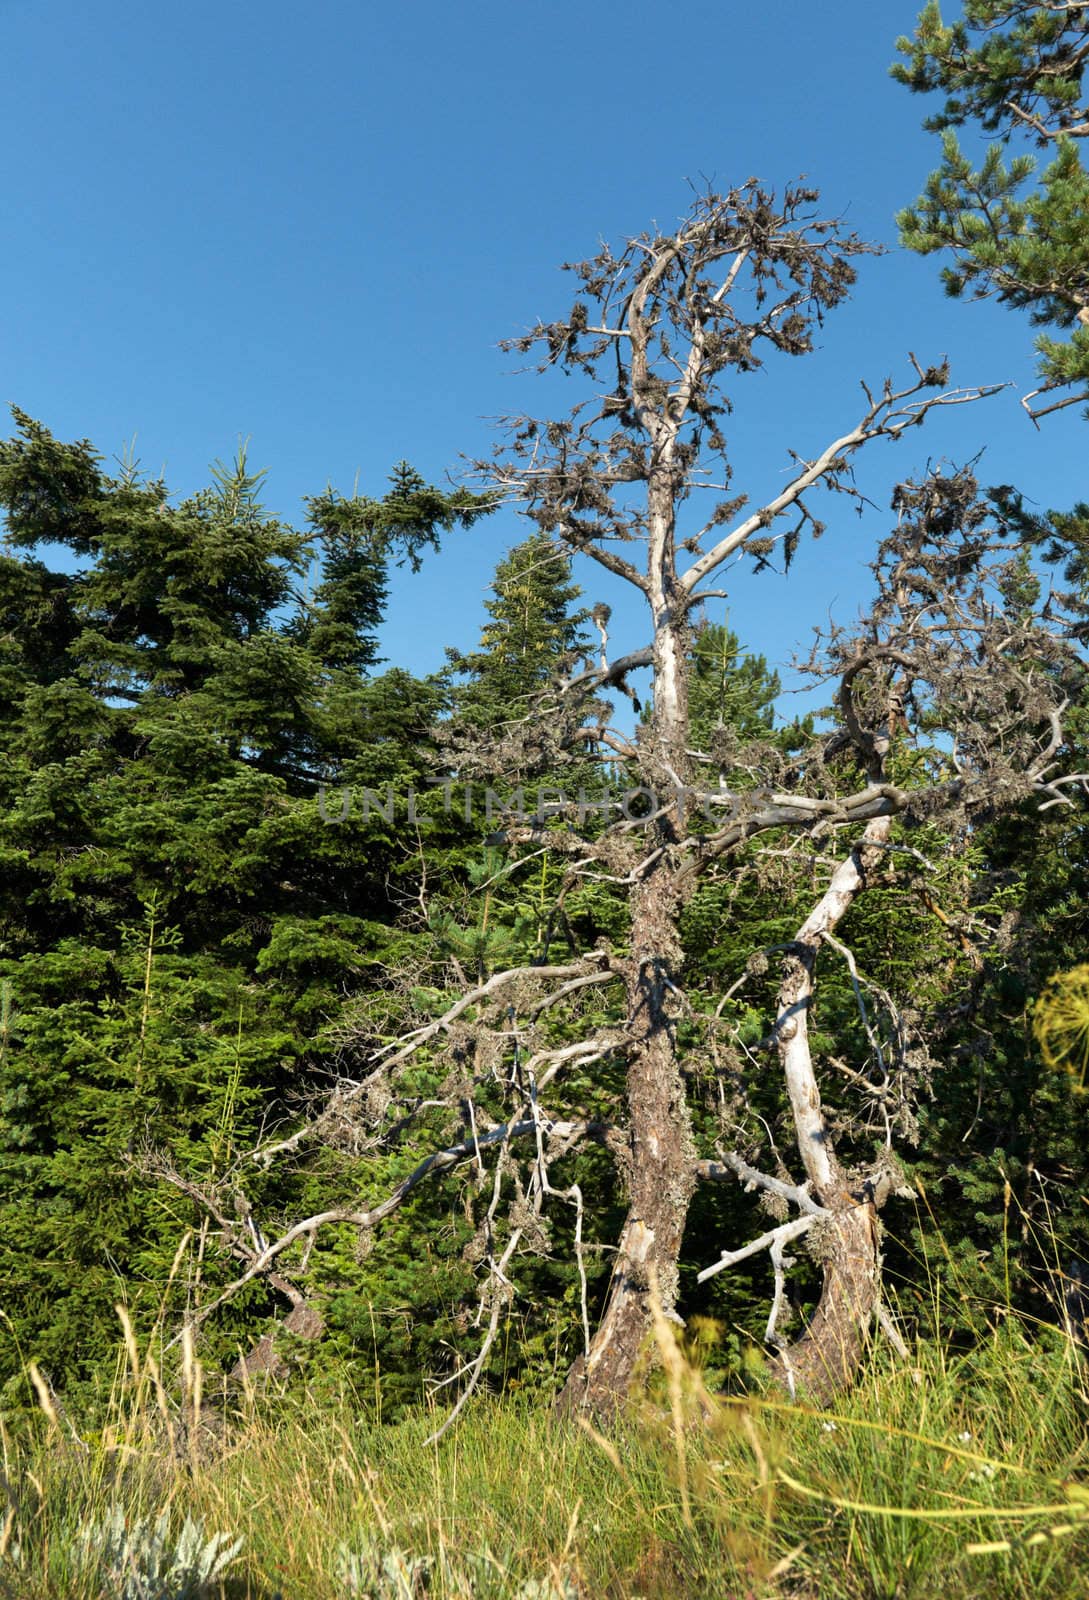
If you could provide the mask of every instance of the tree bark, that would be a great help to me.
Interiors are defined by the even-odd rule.
[[[573,1366],[558,1402],[560,1411],[587,1410],[604,1417],[615,1413],[625,1401],[642,1360],[650,1327],[649,1289],[653,1273],[665,1314],[673,1312],[678,1292],[680,1250],[690,1201],[695,1187],[695,1153],[684,1083],[678,1064],[675,1035],[678,995],[672,979],[680,959],[676,923],[681,893],[674,873],[662,870],[637,884],[633,899],[632,953],[626,971],[629,1029],[633,1037],[627,1073],[629,1209],[619,1243],[605,1308],[589,1349]]]
[[[270,1285],[291,1300],[292,1309],[274,1331],[265,1334],[238,1360],[228,1374],[228,1382],[246,1383],[258,1376],[280,1381],[289,1376],[290,1366],[276,1350],[276,1334],[282,1330],[304,1340],[316,1340],[321,1338],[325,1330],[324,1320],[311,1303],[292,1285],[279,1274],[271,1273],[269,1277]]]
[[[772,1369],[793,1395],[825,1405],[853,1382],[879,1297],[879,1260],[876,1209],[871,1201],[854,1202],[845,1193],[831,1223],[815,1226],[809,1234],[810,1247],[818,1250],[822,1259],[823,1279],[821,1298],[804,1336],[782,1350]]]
[[[792,1111],[800,1156],[815,1198],[833,1213],[833,1221],[813,1229],[809,1242],[823,1263],[822,1297],[804,1336],[781,1352],[774,1369],[788,1387],[824,1404],[852,1381],[879,1296],[879,1265],[877,1203],[882,1198],[869,1188],[851,1195],[825,1118],[810,1049],[808,1019],[813,997],[816,956],[824,933],[831,933],[864,887],[867,873],[882,861],[892,819],[883,816],[868,823],[859,844],[837,868],[827,890],[798,933],[786,965],[779,996],[776,1037]]]
[[[625,971],[629,1039],[627,1080],[629,1209],[620,1240],[605,1309],[589,1348],[572,1369],[558,1402],[560,1410],[585,1409],[606,1417],[622,1405],[638,1372],[650,1328],[649,1287],[653,1276],[665,1315],[673,1314],[678,1293],[680,1249],[695,1181],[695,1150],[686,1093],[677,1053],[676,1024],[680,1008],[679,975],[683,960],[677,920],[692,890],[690,877],[662,858],[636,880],[631,892],[631,953]],[[688,723],[687,628],[673,617],[673,494],[652,491],[651,550],[652,599],[658,624],[654,643],[654,715],[641,740],[641,772],[659,799],[684,780]],[[653,825],[656,843],[675,844],[684,834],[684,801],[678,794],[673,807]]]

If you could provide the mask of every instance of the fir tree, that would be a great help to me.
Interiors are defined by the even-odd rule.
[[[726,625],[704,622],[695,631],[692,649],[693,666],[690,694],[690,724],[693,739],[701,749],[709,749],[715,731],[730,729],[741,738],[766,737],[774,725],[774,708],[781,686],[778,674],[769,669],[764,656],[744,654],[737,634]]]
[[[377,985],[400,940],[401,887],[418,871],[414,853],[379,816],[327,825],[319,788],[342,779],[375,785],[424,774],[441,693],[401,671],[370,678],[390,559],[414,562],[448,528],[474,520],[479,502],[430,488],[403,464],[384,499],[320,497],[310,503],[312,532],[300,532],[267,515],[245,454],[213,471],[211,486],[179,504],[130,465],[112,477],[87,441],[65,444],[18,411],[16,436],[0,445],[0,503],[6,522],[6,552],[0,560],[0,694],[3,698],[0,947],[5,1024],[0,1070],[0,1270],[10,1328],[56,1377],[91,1379],[117,1333],[112,1306],[123,1293],[139,1319],[161,1300],[180,1233],[205,1221],[183,1194],[157,1182],[151,1167],[175,1166],[197,1184],[222,1174],[260,1126],[282,1115],[326,1058],[347,989],[367,977]],[[223,1326],[227,1351],[270,1302],[264,1289]],[[17,1373],[22,1359],[9,1339],[0,1353],[0,1378]],[[186,1269],[170,1293],[192,1292]]]
[[[533,698],[546,689],[565,665],[569,668],[588,648],[586,625],[590,611],[572,609],[581,592],[571,579],[571,559],[545,533],[537,532],[511,550],[496,568],[490,599],[484,603],[491,620],[483,627],[478,650],[466,655],[448,649],[450,675],[468,679],[453,690],[453,702],[458,716],[479,730],[492,730],[529,713]]]

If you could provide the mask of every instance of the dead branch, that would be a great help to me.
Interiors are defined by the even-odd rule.
[[[698,1178],[707,1181],[722,1181],[730,1177],[738,1178],[745,1188],[751,1190],[758,1188],[798,1206],[800,1210],[814,1219],[826,1215],[826,1208],[813,1198],[809,1192],[810,1185],[808,1180],[801,1185],[792,1185],[783,1180],[757,1170],[736,1153],[719,1151],[717,1160],[700,1160],[695,1163],[694,1172]]]
[[[897,438],[908,428],[920,425],[933,408],[969,403],[999,393],[1004,385],[954,389],[921,400],[916,397],[934,385],[938,375],[932,369],[925,372],[915,363],[919,378],[915,383],[895,392],[887,381],[879,400],[872,400],[856,426],[831,442],[777,495],[747,517],[689,568],[679,580],[685,593],[692,596],[698,584],[756,534],[798,501],[804,493],[823,479],[841,471],[844,462],[862,446],[877,438]]]
[[[514,1123],[505,1123],[428,1156],[379,1204],[368,1210],[334,1208],[314,1214],[295,1224],[253,1256],[246,1271],[191,1317],[186,1326],[199,1326],[257,1277],[266,1276],[273,1262],[299,1240],[310,1239],[323,1227],[345,1223],[361,1230],[372,1230],[399,1208],[424,1179],[457,1166],[468,1159],[479,1159],[482,1149],[520,1138],[538,1136],[540,1125],[538,1118],[532,1116]],[[546,1119],[543,1125],[549,1137],[570,1141],[586,1137],[598,1139],[605,1143],[613,1129],[611,1124],[588,1122],[552,1121]]]
[[[803,1235],[812,1227],[818,1217],[811,1215],[804,1215],[780,1225],[735,1251],[723,1253],[719,1261],[704,1269],[697,1276],[697,1282],[704,1282],[724,1270],[765,1250],[772,1250]]]
[[[608,957],[597,952],[576,962],[558,966],[521,966],[495,974],[463,995],[438,1018],[412,1031],[402,1039],[379,1048],[376,1054],[383,1058],[367,1077],[348,1086],[338,1086],[323,1112],[290,1135],[258,1149],[251,1159],[259,1165],[268,1166],[278,1157],[295,1152],[305,1142],[320,1136],[352,1103],[361,1099],[379,1077],[387,1075],[412,1057],[418,1050],[441,1034],[449,1033],[454,1024],[474,1006],[501,993],[513,984],[520,982],[580,978],[603,983],[613,981],[614,973],[608,968],[601,970]],[[546,995],[541,1010],[550,1002]]]

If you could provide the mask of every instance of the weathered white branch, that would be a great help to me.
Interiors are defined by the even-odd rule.
[[[748,516],[694,563],[679,579],[679,587],[687,596],[727,558],[799,500],[802,495],[829,474],[838,462],[851,455],[869,440],[880,437],[897,437],[909,427],[918,425],[930,410],[941,406],[967,403],[999,392],[1001,385],[953,390],[918,401],[912,399],[927,387],[921,377],[919,382],[901,391],[893,392],[887,387],[880,400],[873,401],[857,425],[830,443],[776,496]]]
[[[879,1301],[876,1308],[876,1318],[879,1326],[889,1340],[894,1350],[901,1360],[907,1361],[909,1357],[909,1352],[906,1344],[885,1304]]]
[[[965,784],[958,779],[946,784],[916,791],[906,791],[892,784],[874,785],[838,800],[817,800],[802,796],[777,795],[740,816],[727,827],[700,840],[702,860],[725,853],[760,833],[784,827],[822,829],[844,824],[890,818],[904,811],[912,800],[918,801],[941,790],[951,800],[958,791],[963,792]]]
[[[447,1032],[465,1012],[520,979],[543,980],[582,978],[603,982],[612,981],[613,975],[608,969],[602,971],[602,957],[595,956],[563,966],[524,966],[503,971],[462,995],[442,1016],[410,1032],[401,1039],[383,1047],[376,1054],[384,1059],[364,1079],[334,1091],[329,1103],[321,1114],[285,1138],[261,1147],[251,1157],[257,1164],[267,1167],[276,1157],[295,1152],[304,1141],[317,1136],[350,1105],[363,1096],[377,1077],[394,1069],[442,1032]],[[547,995],[540,1009],[550,1002]]]
[[[848,946],[836,938],[828,927],[821,934],[822,941],[837,951],[844,959],[847,966],[862,1024],[880,1069],[887,1083],[888,1070],[880,1040],[870,1021],[862,988],[862,982],[853,953]],[[891,1130],[888,1142],[891,1149]]]
[[[539,1080],[539,1088],[546,1089],[563,1069],[573,1064],[584,1067],[604,1058],[617,1049],[617,1041],[610,1039],[602,1043],[585,1042],[535,1053],[526,1064],[526,1073],[532,1077],[541,1066],[546,1067]]]
[[[617,981],[619,974],[611,970],[604,970],[590,973],[572,980],[545,996],[529,1010],[528,1015],[531,1020],[535,1020],[546,1010],[571,994],[584,988]]]
[[[868,846],[880,847],[874,854],[878,860],[891,826],[889,817],[879,817],[867,825],[860,843],[836,869],[827,890],[797,933],[793,955],[787,958],[779,998],[775,1036],[792,1112],[799,1151],[808,1178],[821,1195],[838,1181],[839,1171],[821,1106],[821,1097],[811,1057],[807,1016],[813,998],[815,956],[822,938],[839,923],[865,882],[865,874],[872,863]]]
[[[256,1255],[245,1272],[189,1320],[188,1326],[199,1325],[256,1278],[266,1275],[272,1263],[299,1240],[311,1238],[321,1227],[334,1224],[348,1224],[364,1230],[373,1229],[401,1206],[410,1193],[428,1176],[451,1168],[470,1158],[478,1158],[481,1148],[539,1134],[539,1121],[532,1117],[486,1130],[465,1141],[429,1155],[382,1201],[370,1210],[335,1208],[314,1214],[295,1224]],[[590,1122],[548,1121],[544,1124],[548,1136],[569,1141],[584,1136],[605,1136],[610,1130],[610,1125]]]
[[[521,966],[498,973],[462,996],[440,1017],[408,1034],[403,1043],[384,1047],[378,1053],[385,1056],[383,1066],[387,1070],[400,1065],[421,1047],[441,1032],[448,1032],[451,1026],[470,1008],[520,979],[531,979],[535,981],[570,978],[586,974],[591,961],[584,960],[563,966]],[[600,965],[600,958],[594,957],[593,962]]]
[[[764,1337],[765,1343],[779,1346],[782,1342],[777,1333],[777,1323],[782,1310],[782,1306],[785,1293],[785,1278],[787,1265],[794,1265],[794,1258],[785,1258],[784,1253],[784,1245],[786,1241],[781,1236],[772,1243],[769,1253],[774,1275],[774,1287],[773,1298]]]
[[[425,1446],[436,1444],[453,1425],[476,1389],[488,1355],[497,1337],[503,1300],[493,1292],[489,1326],[474,1360],[461,1368],[449,1378],[432,1386],[436,1390],[464,1377],[468,1380],[451,1410],[443,1422],[424,1442]],[[493,1276],[501,1283],[507,1283],[505,1270],[520,1241],[523,1229],[515,1228],[499,1261],[493,1264]]]
[[[531,1071],[527,1068],[530,1085],[531,1112],[536,1126],[537,1176],[542,1194],[555,1196],[573,1205],[576,1215],[574,1245],[580,1284],[580,1301],[584,1339],[584,1353],[588,1356],[591,1342],[588,1305],[588,1288],[583,1247],[584,1205],[581,1187],[575,1181],[565,1190],[556,1189],[551,1184],[544,1146],[544,1136],[538,1098],[538,1087]]]
[[[1031,391],[1022,397],[1021,403],[1030,418],[1038,427],[1040,419],[1076,404],[1082,404],[1089,400],[1089,389],[1065,397],[1047,406],[1035,408],[1029,403],[1038,396],[1050,392],[1054,386],[1048,385],[1034,391]]]
[[[696,1177],[706,1181],[721,1181],[729,1176],[738,1179],[748,1188],[760,1188],[796,1205],[805,1213],[814,1218],[830,1214],[810,1195],[808,1184],[794,1185],[755,1169],[735,1152],[721,1152],[719,1160],[701,1160],[695,1163],[694,1169]]]
[[[719,1261],[704,1269],[697,1275],[697,1282],[703,1282],[732,1266],[754,1255],[797,1238],[809,1230],[818,1218],[812,1215],[803,1215],[779,1226],[734,1252],[724,1252]]]

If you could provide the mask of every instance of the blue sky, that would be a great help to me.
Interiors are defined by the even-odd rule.
[[[0,392],[64,436],[88,436],[110,457],[132,440],[144,466],[187,494],[248,434],[252,463],[270,468],[265,501],[288,521],[301,519],[301,498],[331,484],[380,494],[392,463],[404,456],[434,480],[489,449],[498,415],[535,406],[535,385],[497,348],[498,340],[564,308],[568,292],[557,265],[655,222],[666,228],[685,208],[692,182],[727,186],[753,175],[779,186],[805,172],[855,231],[894,247],[893,211],[916,196],[937,152],[918,126],[926,107],[887,79],[895,35],[911,29],[914,7],[876,0],[758,6],[691,0],[678,11],[645,3],[367,3],[228,0],[96,7],[68,0],[0,0],[7,240],[0,254]],[[945,300],[935,263],[894,249],[863,267],[856,298],[827,321],[818,355],[748,378],[735,392],[736,485],[760,500],[777,489],[791,448],[811,455],[858,412],[860,377],[906,376],[908,349],[927,362],[948,353],[958,382],[1013,384],[1002,396],[943,418],[895,446],[877,445],[859,480],[882,509],[896,480],[938,458],[965,459],[986,444],[983,478],[1018,483],[1044,506],[1083,497],[1084,423],[1064,412],[1036,432],[1018,402],[1034,382],[1030,329],[1016,314]],[[729,615],[748,647],[787,660],[829,612],[847,621],[866,593],[864,562],[886,517],[828,506],[829,533],[800,554],[788,578],[731,573]],[[495,559],[526,530],[509,514],[452,540],[416,577],[398,574],[382,642],[388,659],[421,672],[440,665],[443,644],[473,647]],[[641,622],[620,603],[620,644],[643,643]],[[594,570],[581,575],[590,597],[619,601]]]

